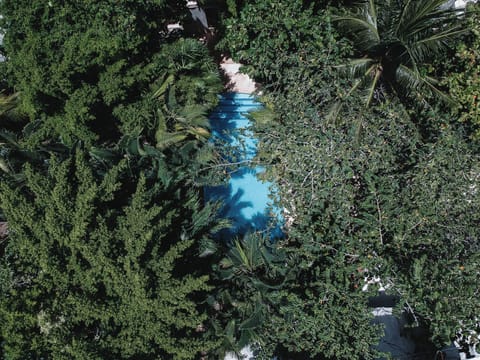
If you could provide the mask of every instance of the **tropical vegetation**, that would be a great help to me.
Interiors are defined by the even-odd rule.
[[[437,86],[438,81],[427,74],[422,73],[422,66],[441,52],[447,50],[460,35],[465,34],[467,30],[457,16],[455,9],[447,7],[441,8],[445,1],[441,0],[433,1],[372,1],[359,2],[358,7],[348,8],[332,19],[339,24],[339,30],[352,40],[356,58],[343,65],[344,71],[356,78],[353,85],[348,94],[362,87],[366,88],[365,106],[369,106],[373,100],[379,100],[385,97],[387,92],[394,93],[402,99],[407,96],[417,94],[417,101],[422,100],[422,92],[432,93],[440,97],[447,97]]]
[[[478,290],[480,201],[479,92],[479,4],[469,6],[465,12],[452,11],[443,0],[250,1],[200,1],[207,8],[214,6],[216,45],[190,32],[170,32],[166,24],[191,21],[185,1],[165,0],[83,2],[6,0],[0,2],[1,28],[4,33],[0,111],[0,221],[8,221],[9,235],[0,241],[0,357],[10,359],[216,359],[250,344],[258,359],[376,359],[380,356],[377,345],[385,330],[375,324],[368,302],[382,288],[399,299],[395,314],[409,318],[403,335],[422,345],[415,353],[428,359],[463,333],[474,343],[479,313]],[[274,240],[262,233],[250,233],[225,242],[220,231],[231,224],[217,211],[221,204],[204,202],[203,187],[224,181],[225,150],[212,141],[208,116],[223,89],[216,59],[219,54],[230,54],[261,85],[263,110],[250,114],[259,146],[256,161],[267,169],[262,176],[275,184],[274,202],[283,212],[284,238]]]
[[[476,272],[468,271],[478,265],[478,195],[478,145],[470,140],[472,122],[458,125],[458,114],[464,112],[449,101],[447,83],[453,70],[446,65],[456,47],[474,49],[476,21],[459,30],[458,25],[473,18],[456,19],[449,10],[438,8],[445,2],[359,1],[352,6],[339,6],[327,9],[300,2],[288,3],[248,2],[238,21],[230,19],[232,29],[246,27],[242,41],[237,40],[236,33],[226,35],[225,42],[233,54],[248,64],[244,69],[264,83],[265,111],[253,115],[260,144],[259,158],[267,167],[270,178],[279,186],[278,205],[286,210],[289,221],[285,240],[278,243],[292,276],[285,275],[281,290],[272,290],[267,296],[271,301],[258,342],[267,359],[273,353],[286,353],[288,357],[309,358],[369,358],[379,335],[373,328],[360,328],[369,322],[370,309],[364,304],[379,288],[371,287],[361,292],[366,280],[380,277],[388,292],[400,297],[399,312],[404,306],[412,321],[406,333],[413,338],[420,328],[428,329],[426,337],[438,348],[450,343],[460,329],[475,329],[479,303],[472,299],[478,288],[475,282]],[[301,8],[316,17],[317,26],[286,28],[283,16],[289,4],[301,22]],[[277,32],[283,32],[284,43],[269,55],[267,50],[281,36]],[[279,69],[275,76],[264,77],[269,56],[274,59],[269,69]],[[358,26],[343,37],[346,24],[358,22]],[[416,45],[419,53],[411,57],[404,47]],[[477,90],[458,84],[459,95]],[[463,43],[459,45],[444,41],[452,36]],[[296,43],[304,33],[308,44]],[[270,44],[264,34],[276,33]],[[370,63],[360,71],[351,66]],[[413,76],[401,77],[403,69]],[[408,22],[400,34],[401,21]],[[402,20],[401,12],[412,12]],[[258,26],[264,31],[247,31]]]

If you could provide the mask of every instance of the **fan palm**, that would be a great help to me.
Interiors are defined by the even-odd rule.
[[[422,66],[447,48],[452,40],[465,32],[455,10],[445,6],[446,0],[365,0],[357,2],[357,6],[334,18],[341,32],[351,39],[358,57],[339,67],[355,80],[347,95],[359,90],[365,90],[365,107],[369,106],[374,99],[378,100],[388,91],[404,99],[413,94],[424,93],[433,94],[438,98],[449,101],[449,97],[439,89],[437,80],[425,74],[422,70]],[[330,114],[336,116],[341,108],[341,103],[336,103]]]

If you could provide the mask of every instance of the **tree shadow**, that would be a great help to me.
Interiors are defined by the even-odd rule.
[[[255,97],[249,95],[233,93],[225,93],[220,96],[220,104],[210,113],[209,117],[212,133],[216,136],[227,141],[232,141],[235,139],[235,135],[239,134],[250,126],[250,120],[244,115],[253,110],[257,110],[261,108],[260,104],[256,102]]]
[[[272,214],[269,196],[269,184],[258,179],[257,174],[261,172],[261,167],[231,165],[226,170],[230,173],[228,184],[205,188],[205,197],[206,201],[221,201],[223,205],[220,211],[219,216],[230,220],[232,224],[231,228],[222,230],[217,234],[217,238],[228,241],[235,237],[242,236],[249,232],[260,231],[270,232],[271,236],[278,237],[281,232],[280,226],[271,225],[275,218]],[[221,95],[219,106],[209,115],[214,142],[223,148],[224,157],[229,161],[247,162],[255,157],[257,141],[253,136],[253,132],[249,131],[250,120],[244,115],[250,111],[261,108],[260,103],[256,102],[254,97],[242,94],[231,93]]]
[[[228,242],[237,237],[242,237],[248,233],[260,231],[269,234],[271,238],[279,238],[283,236],[280,224],[275,222],[275,217],[267,203],[263,211],[257,211],[254,202],[249,200],[254,194],[249,194],[248,190],[240,188],[235,188],[230,184],[205,188],[205,199],[208,201],[220,201],[222,205],[218,213],[218,217],[231,220],[231,227],[221,230],[214,236],[219,240]]]

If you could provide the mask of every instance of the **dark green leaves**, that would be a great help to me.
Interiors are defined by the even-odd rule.
[[[38,349],[49,356],[56,357],[66,350],[70,358],[102,358],[105,353],[121,358],[170,356],[180,359],[194,358],[197,353],[208,350],[214,345],[195,330],[208,319],[192,299],[209,290],[206,277],[195,274],[199,269],[188,269],[185,275],[179,274],[176,267],[185,260],[185,255],[194,245],[196,239],[207,237],[212,223],[212,207],[201,209],[194,190],[182,194],[174,188],[178,186],[174,173],[172,183],[167,193],[141,170],[125,166],[125,160],[113,165],[107,173],[97,172],[95,164],[99,157],[105,158],[105,152],[95,151],[96,157],[90,158],[78,149],[76,155],[65,160],[51,159],[47,176],[30,166],[27,171],[26,189],[19,190],[3,184],[0,194],[2,204],[12,232],[6,252],[12,279],[11,288],[2,297],[2,333],[8,354],[13,354],[19,341],[25,341],[28,333],[38,331],[21,350],[24,358],[36,353],[35,344],[44,343]],[[12,316],[15,312],[31,319],[42,316],[43,321],[22,324],[29,329],[20,330]],[[106,158],[111,161],[110,152]]]
[[[428,61],[446,51],[455,39],[466,33],[461,24],[463,20],[457,16],[454,10],[439,8],[446,2],[441,0],[423,1],[386,2],[371,0],[361,2],[358,7],[345,10],[341,15],[334,17],[341,32],[351,39],[358,58],[343,66],[348,69],[353,84],[348,94],[362,90],[366,91],[365,106],[369,106],[374,102],[380,102],[387,94],[397,96],[406,104],[406,100],[414,96],[421,97],[422,92],[432,95],[437,99],[451,103],[450,99],[438,86],[437,82],[433,78],[426,76],[422,68]],[[367,63],[373,65],[363,72],[359,72]],[[331,114],[336,116],[336,111]]]

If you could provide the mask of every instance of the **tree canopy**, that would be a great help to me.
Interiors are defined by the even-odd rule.
[[[376,359],[379,355],[375,348],[384,328],[374,325],[368,299],[378,293],[378,286],[366,286],[373,278],[400,300],[394,314],[404,313],[410,321],[402,334],[414,338],[423,327],[422,341],[440,347],[451,342],[459,332],[477,329],[480,201],[480,164],[477,133],[478,17],[471,9],[463,17],[443,7],[446,1],[367,0],[363,1],[225,1],[219,22],[217,51],[228,53],[245,64],[244,70],[261,82],[264,110],[251,114],[258,143],[257,161],[266,168],[261,176],[275,183],[274,201],[283,210],[285,238],[273,240],[255,232],[225,242],[217,236],[228,223],[217,217],[218,204],[204,203],[201,187],[226,176],[215,170],[219,152],[211,138],[208,115],[222,89],[218,68],[204,43],[186,33],[169,32],[165,25],[189,18],[184,0],[38,1],[0,1],[1,25],[4,37],[0,107],[0,219],[8,221],[9,237],[0,240],[0,352],[5,359],[193,359],[220,358],[228,351],[251,345],[259,359]],[[443,90],[459,103],[445,107]],[[448,58],[456,52],[459,64]]]
[[[455,99],[456,103],[453,109],[454,115],[460,121],[468,125],[473,138],[478,140],[480,135],[479,125],[480,123],[480,106],[478,100],[480,93],[479,77],[480,71],[480,18],[479,14],[480,4],[470,4],[466,12],[470,14],[468,27],[471,29],[470,35],[457,45],[455,56],[443,65],[448,68],[445,75],[444,84],[448,87],[452,97]]]
[[[3,74],[7,89],[14,95],[4,97],[0,116],[1,208],[10,230],[7,240],[1,243],[1,288],[0,305],[2,357],[12,359],[38,358],[65,359],[119,359],[198,358],[218,348],[218,338],[209,334],[207,295],[212,291],[207,270],[211,263],[199,257],[202,245],[219,228],[215,204],[203,204],[200,186],[210,174],[199,171],[215,158],[214,149],[207,142],[210,134],[207,113],[216,103],[221,84],[217,69],[205,46],[196,39],[167,34],[166,24],[186,17],[185,3],[180,1],[42,2],[21,2],[7,1],[0,4],[5,40]]]
[[[449,102],[449,97],[440,89],[438,80],[428,75],[423,67],[436,56],[452,47],[454,41],[467,31],[461,23],[454,8],[446,7],[444,0],[410,1],[381,1],[369,0],[359,2],[358,6],[346,9],[333,19],[338,23],[340,31],[351,39],[357,57],[341,67],[343,71],[353,78],[353,84],[346,96],[355,91],[363,90],[365,94],[365,106],[369,106],[374,101],[380,101],[390,94],[394,94],[405,102],[413,97],[416,102],[426,98],[422,93],[432,94],[441,100]],[[338,102],[331,113],[333,117],[340,111],[342,102]]]
[[[2,205],[8,220],[11,233],[6,251],[6,260],[12,270],[10,284],[2,300],[2,331],[6,356],[11,359],[35,357],[72,359],[135,358],[153,359],[160,357],[191,359],[201,352],[207,352],[216,343],[204,340],[200,330],[208,318],[205,311],[200,310],[197,302],[209,288],[207,276],[194,275],[195,269],[183,269],[187,250],[212,229],[210,221],[212,208],[202,207],[194,189],[186,192],[173,181],[169,184],[159,181],[144,171],[138,171],[134,162],[122,160],[106,170],[93,158],[78,148],[64,160],[52,157],[47,171],[35,171],[30,165],[25,168],[26,182],[22,191],[4,183],[0,192]]]
[[[4,53],[6,57],[6,75],[11,85],[22,94],[20,106],[34,125],[37,143],[58,135],[67,143],[73,143],[77,138],[91,143],[97,139],[111,141],[129,129],[135,118],[151,118],[151,109],[147,101],[150,88],[166,70],[179,63],[172,59],[169,48],[162,52],[162,47],[176,40],[168,35],[166,24],[186,18],[188,11],[183,1],[131,1],[125,0],[96,3],[71,1],[62,2],[50,1],[2,1],[0,11],[3,16],[1,26],[5,33],[4,42]],[[194,66],[185,70],[192,72],[203,70]]]
[[[256,133],[260,140],[258,161],[267,167],[267,177],[278,185],[277,204],[286,210],[286,238],[275,246],[284,256],[280,288],[270,290],[264,297],[270,303],[257,339],[266,359],[275,352],[298,358],[375,358],[372,346],[383,332],[369,326],[368,297],[376,294],[378,287],[363,288],[367,280],[379,277],[389,293],[400,297],[398,312],[405,311],[412,319],[410,336],[414,336],[417,325],[427,329],[427,338],[440,347],[451,342],[460,328],[474,329],[478,303],[472,297],[479,288],[475,283],[476,272],[467,270],[478,266],[478,222],[480,213],[477,195],[479,163],[477,148],[466,136],[468,130],[457,123],[458,118],[449,115],[440,98],[426,94],[414,95],[435,71],[429,68],[451,53],[447,42],[435,43],[437,34],[447,38],[465,33],[467,29],[458,29],[458,19],[450,11],[439,9],[444,1],[412,2],[362,1],[359,8],[346,4],[341,9],[311,8],[317,22],[314,35],[307,32],[293,50],[274,45],[280,35],[268,40],[261,31],[244,32],[247,40],[235,40],[235,34],[227,35],[232,53],[248,64],[247,71],[264,83],[264,100],[268,110],[254,114]],[[296,27],[289,29],[283,26],[282,12],[276,13],[275,8],[290,7],[301,18],[301,12],[292,3],[263,1],[246,5],[237,19],[269,18],[261,30],[282,32],[287,42],[294,36]],[[366,65],[358,83],[372,92],[367,108],[363,92],[352,91],[352,83],[343,70],[352,56],[364,57],[357,63]],[[401,92],[402,81],[397,76],[400,66],[410,67],[408,72],[416,82]],[[350,27],[351,45],[343,37],[339,23],[346,25],[357,21],[358,27]],[[332,109],[339,103],[343,104],[342,114],[335,123],[329,121]],[[276,73],[274,77],[264,77],[269,62]],[[410,56],[405,46],[415,46],[418,40],[417,52]],[[387,89],[400,96],[388,96]],[[259,43],[264,52],[255,51]]]

